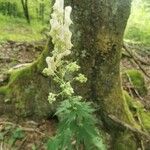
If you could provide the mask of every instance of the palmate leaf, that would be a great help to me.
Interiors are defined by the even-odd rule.
[[[68,100],[63,100],[65,101],[62,101],[57,109],[56,113],[54,114],[61,117],[61,115],[64,115],[70,113],[71,104],[70,104]]]
[[[92,143],[100,150],[106,150],[106,148],[102,140],[103,139],[99,137],[95,137],[92,139]]]
[[[93,149],[100,150],[104,150],[106,149],[102,141],[102,137],[98,134],[100,132],[96,132],[95,128],[91,127],[89,127],[86,129],[84,125],[83,126],[78,128],[78,133],[76,138],[78,143],[84,143],[84,145],[86,149],[87,150],[95,150]]]
[[[12,133],[12,138],[13,138],[17,140],[17,139],[21,139],[25,137],[25,135],[22,129],[18,128]]]
[[[95,150],[93,149],[101,150],[105,150],[104,144],[102,143],[102,139],[100,135],[98,130],[95,125],[96,125],[96,120],[93,116],[94,109],[92,108],[91,103],[81,101],[75,97],[74,99],[69,99],[62,102],[61,103],[60,107],[58,107],[57,115],[61,118],[60,121],[58,128],[58,133],[60,141],[61,149],[65,149],[67,146],[67,149],[73,150],[71,143],[71,139],[76,141],[76,147],[80,148],[81,145],[84,145],[86,148],[86,150]]]
[[[60,140],[56,135],[56,137],[49,139],[47,143],[47,150],[58,150],[58,148],[60,144]]]
[[[67,129],[62,132],[64,133],[61,133],[61,138],[60,136],[61,140],[61,143],[60,144],[62,149],[66,149],[70,150],[68,148],[72,149],[70,148],[73,146],[71,146],[72,132],[68,127]]]
[[[70,129],[68,128],[64,130],[61,131],[63,132],[58,132],[58,134],[53,138],[49,139],[48,143],[47,144],[47,150],[72,150],[71,140],[72,138],[72,133]]]

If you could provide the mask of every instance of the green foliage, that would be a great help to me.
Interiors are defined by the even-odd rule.
[[[11,123],[10,122],[7,126],[7,122],[5,125],[2,125],[0,135],[0,142],[3,142],[5,146],[6,145],[9,147],[6,149],[15,149],[17,141],[20,141],[21,140],[26,136],[24,131],[19,127],[18,128],[15,124]]]
[[[23,129],[17,128],[14,132],[13,130],[12,138],[16,140],[24,138],[25,135],[24,134],[22,130]]]
[[[0,1],[0,11],[3,15],[7,15],[16,17],[17,16],[21,16],[21,12],[20,14],[19,10],[17,6],[17,3],[12,1],[11,2],[7,1]]]
[[[51,11],[50,7],[51,9],[51,1],[49,0],[28,0],[28,5],[30,18],[38,20],[43,22],[44,21],[48,21],[50,12]],[[4,15],[12,16],[22,18],[24,18],[23,9],[21,2],[21,0],[0,0],[0,13],[2,13]]]
[[[57,133],[55,137],[50,139],[48,143],[48,150],[58,150],[81,149],[81,147],[85,148],[87,150],[92,150],[96,149],[103,150],[105,149],[104,143],[103,145],[101,134],[100,136],[98,129],[95,127],[96,121],[95,117],[92,115],[95,110],[92,108],[91,103],[86,102],[82,100],[81,101],[81,97],[75,96],[69,99],[62,101],[60,105],[57,109],[56,115],[60,118],[60,122],[58,128]]]
[[[47,148],[49,150],[76,150],[85,148],[87,150],[92,150],[96,149],[100,150],[104,150],[106,148],[102,142],[102,138],[96,126],[96,120],[93,115],[94,111],[91,104],[82,99],[82,97],[77,95],[72,85],[73,81],[77,81],[81,83],[86,83],[87,79],[83,74],[79,73],[80,66],[76,62],[68,61],[68,59],[65,59],[71,52],[72,45],[71,40],[72,33],[70,32],[69,28],[72,22],[70,18],[71,10],[71,6],[64,7],[64,1],[57,0],[53,7],[53,12],[51,16],[52,17],[50,21],[51,26],[50,35],[52,37],[52,41],[54,45],[54,49],[52,52],[51,57],[46,57],[47,67],[42,71],[45,75],[53,77],[53,79],[56,83],[57,88],[58,86],[58,91],[54,93],[52,92],[49,93],[48,100],[50,104],[54,103],[56,100],[60,99],[62,100],[57,107],[57,111],[55,115],[57,115],[59,119],[59,123],[57,132],[56,136],[52,138],[48,141]]]
[[[31,24],[29,25],[26,20],[23,9],[22,5],[21,0],[0,0],[0,31],[1,33],[0,38],[0,42],[4,42],[8,40],[10,40],[20,42],[25,41],[29,42],[42,40],[45,36],[44,35],[46,32],[46,28],[48,27],[49,15],[51,11],[51,1],[47,0],[28,0],[28,3],[29,17],[31,21]]]
[[[31,23],[31,25],[27,24],[26,20],[18,18],[8,17],[10,16],[5,16],[0,14],[0,42],[4,42],[8,40],[16,41],[17,42],[21,42],[25,41],[27,42],[38,41],[44,38],[44,34],[43,36],[42,31],[47,26],[40,23],[35,20],[34,19]]]
[[[142,0],[133,0],[132,4],[132,8],[130,17],[128,23],[125,34],[125,40],[129,40],[137,43],[150,44],[150,10],[148,6],[148,1]]]
[[[14,145],[14,143],[18,140],[19,140],[23,139],[25,135],[23,131],[19,128],[16,128],[13,132],[12,130],[12,134],[9,140],[9,144],[10,146]]]

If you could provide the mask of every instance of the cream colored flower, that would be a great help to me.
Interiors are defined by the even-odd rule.
[[[64,9],[64,0],[56,0],[54,5],[53,8],[55,10],[59,11],[63,11]]]
[[[80,83],[84,83],[88,80],[87,79],[84,75],[80,73],[80,74],[74,79],[80,82]]]
[[[48,67],[43,70],[43,73],[49,76],[54,75],[54,74],[56,70],[56,64],[54,60],[54,57],[47,57],[46,60]]]
[[[48,100],[50,104],[51,104],[56,101],[56,97],[57,95],[53,93],[49,93]]]
[[[72,9],[70,6],[66,6],[68,7],[65,7],[65,25],[67,25],[69,27],[72,23],[71,17],[70,17]]]
[[[57,60],[61,61],[60,60],[64,57],[67,56],[72,52],[69,50],[68,50],[64,51],[64,52],[57,55]]]

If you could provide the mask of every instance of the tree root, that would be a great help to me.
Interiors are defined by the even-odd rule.
[[[126,131],[127,130],[131,132],[137,136],[141,139],[142,137],[147,139],[150,140],[150,135],[146,132],[144,132],[136,128],[135,128],[128,124],[120,120],[116,117],[112,115],[108,115],[108,117],[112,120],[110,121],[115,122],[113,123],[118,125],[116,126],[120,126],[122,130],[122,131]]]

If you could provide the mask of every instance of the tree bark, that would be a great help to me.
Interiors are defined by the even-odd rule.
[[[120,75],[120,67],[121,51],[123,36],[126,25],[130,12],[130,0],[66,0],[66,5],[71,5],[73,9],[72,15],[73,23],[72,30],[73,34],[74,54],[75,59],[78,59],[82,69],[82,72],[87,76],[88,80],[87,84],[84,86],[76,87],[77,91],[85,98],[94,102],[97,108],[98,112],[98,117],[103,121],[105,128],[109,131],[113,138],[112,149],[119,150],[137,150],[137,145],[136,140],[133,134],[128,132],[122,132],[119,127],[114,124],[109,117],[110,114],[121,120],[131,125],[135,126],[133,118],[124,99],[122,91]],[[21,72],[10,76],[9,84],[0,89],[0,93],[7,96],[9,95],[9,99],[11,100],[10,105],[16,103],[13,109],[15,113],[21,115],[22,111],[25,116],[35,116],[38,118],[45,116],[48,116],[52,108],[49,107],[47,100],[48,90],[52,88],[53,83],[43,76],[41,73],[45,66],[46,66],[45,61],[46,56],[49,55],[50,49],[49,47],[50,43],[48,43],[46,48],[43,52],[39,59],[28,69],[24,69],[17,72]],[[7,109],[0,111],[0,113],[5,113]],[[7,107],[4,103],[1,107]]]
[[[93,101],[97,107],[98,113],[100,117],[103,121],[105,127],[114,132],[114,145],[113,149],[136,149],[135,140],[131,134],[128,134],[129,138],[126,140],[122,137],[124,144],[118,146],[118,138],[121,142],[120,133],[116,134],[115,129],[117,132],[118,128],[114,126],[107,115],[111,115],[110,114],[115,116],[119,119],[130,124],[134,125],[134,121],[127,107],[123,96],[121,84],[120,71],[121,48],[122,46],[123,36],[126,25],[130,12],[130,7],[131,1],[129,0],[84,0],[80,1],[72,0],[68,0],[65,5],[71,5],[73,9],[72,17],[74,25],[72,29],[73,33],[73,41],[76,58],[78,58],[83,72],[88,78],[88,82],[85,87],[80,87],[81,94],[87,99]],[[133,141],[132,145],[129,141]]]

